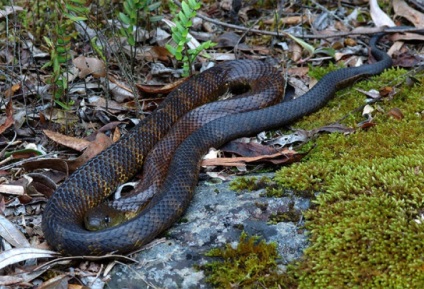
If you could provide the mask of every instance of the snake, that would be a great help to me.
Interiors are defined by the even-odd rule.
[[[378,74],[392,65],[392,60],[386,53],[377,48],[377,42],[383,34],[379,33],[371,38],[369,44],[371,53],[377,62],[356,67],[342,68],[327,74],[307,92],[298,98],[255,110],[227,115],[208,122],[190,134],[175,150],[159,189],[151,198],[142,211],[132,218],[116,226],[97,231],[89,231],[84,226],[84,216],[86,212],[102,203],[119,184],[129,179],[140,170],[148,153],[169,130],[170,126],[192,109],[214,100],[234,83],[238,85],[253,82],[246,79],[257,66],[265,65],[262,61],[246,60],[227,61],[196,75],[172,92],[152,114],[144,119],[119,141],[83,165],[66,180],[59,187],[48,201],[43,211],[42,228],[45,238],[50,246],[65,255],[100,255],[117,252],[128,253],[136,250],[148,243],[175,223],[180,218],[189,205],[196,187],[202,155],[211,147],[218,147],[233,139],[244,136],[253,135],[265,130],[278,129],[318,110],[327,104],[334,96],[337,91],[361,79]],[[269,78],[273,77],[270,71]]]
[[[132,217],[142,209],[159,189],[166,175],[171,158],[166,157],[174,154],[177,147],[188,135],[208,122],[227,115],[244,112],[272,105],[287,99],[287,94],[284,86],[285,80],[281,74],[271,66],[252,62],[245,62],[242,66],[248,64],[255,64],[255,69],[250,71],[246,80],[250,80],[248,85],[238,88],[231,84],[231,94],[226,93],[224,100],[205,104],[190,111],[175,122],[164,137],[149,152],[144,161],[140,181],[132,192],[116,200],[105,202],[91,209],[85,214],[84,223],[86,228],[93,231],[115,226]],[[236,94],[240,90],[242,94]]]

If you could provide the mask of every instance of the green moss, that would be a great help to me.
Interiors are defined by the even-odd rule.
[[[301,219],[302,213],[298,210],[295,209],[294,204],[295,204],[293,201],[289,203],[289,210],[286,212],[277,212],[272,214],[269,218],[269,223],[272,224],[276,224],[280,222],[297,222]]]
[[[251,191],[258,190],[270,187],[273,183],[271,179],[267,177],[262,177],[258,179],[257,177],[239,177],[232,181],[229,186],[230,189],[235,191],[240,192],[244,190]]]
[[[391,69],[380,76],[355,85],[362,90],[377,89],[387,85],[397,85],[394,97],[372,105],[376,109],[373,113],[373,121],[376,125],[366,130],[357,129],[354,134],[344,135],[335,133],[322,135],[315,140],[315,147],[303,161],[281,169],[273,180],[285,187],[301,191],[320,192],[315,201],[317,206],[305,213],[306,227],[310,232],[311,245],[306,251],[303,259],[289,267],[289,273],[296,275],[300,288],[424,288],[424,260],[422,256],[424,249],[424,224],[418,224],[416,220],[424,207],[424,91],[423,87],[424,77],[415,75],[422,82],[412,87],[403,85],[406,72],[398,69]],[[361,110],[354,111],[364,105],[364,96],[351,88],[349,92],[343,91],[327,106],[318,112],[300,121],[296,126],[306,129],[316,128],[340,120],[344,124],[351,127],[362,121]],[[386,113],[394,107],[399,108],[405,117],[400,120],[391,117]]]
[[[214,261],[202,266],[207,276],[207,281],[212,284],[216,288],[295,288],[294,279],[284,274],[280,274],[277,264],[278,255],[276,243],[268,243],[256,236],[250,237],[242,232],[238,245],[234,248],[228,243],[224,249],[213,249],[207,253],[207,256],[221,259],[218,261]]]

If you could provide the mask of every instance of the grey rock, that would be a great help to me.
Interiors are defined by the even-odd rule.
[[[299,210],[306,210],[310,204],[309,199],[292,196],[291,197],[275,198],[261,197],[262,190],[238,194],[228,188],[229,182],[212,186],[202,182],[198,187],[190,206],[180,222],[167,231],[166,236],[148,245],[146,249],[137,254],[138,264],[125,264],[116,266],[111,273],[111,279],[107,286],[109,288],[212,288],[205,280],[205,273],[194,266],[207,263],[211,259],[203,255],[211,249],[223,246],[228,243],[236,246],[243,230],[250,235],[259,235],[267,241],[277,242],[281,258],[279,266],[284,270],[285,265],[301,256],[304,249],[307,245],[307,239],[302,220],[296,223],[290,222],[283,222],[273,225],[267,223],[271,214],[278,212],[288,212],[289,204],[294,202],[294,209]],[[266,176],[262,173],[259,177]],[[265,175],[271,177],[269,173]]]

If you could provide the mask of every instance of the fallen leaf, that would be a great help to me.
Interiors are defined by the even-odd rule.
[[[32,178],[32,182],[28,185],[30,186],[36,191],[42,194],[47,197],[50,197],[54,192],[57,188],[56,182],[49,176],[47,174],[41,173],[29,173],[28,176]],[[60,180],[63,179],[62,177]]]
[[[386,26],[390,27],[395,26],[395,24],[387,14],[383,12],[379,6],[378,5],[377,0],[370,0],[369,3],[370,7],[370,11],[371,17],[375,25],[375,26],[379,27]]]
[[[19,268],[19,269],[14,270],[18,273],[9,273],[8,275],[4,276],[0,276],[0,286],[10,286],[6,288],[27,288],[28,287],[28,283],[38,277],[45,272],[45,270],[41,270],[33,271],[32,268],[29,268],[28,271],[22,271],[26,269]],[[14,287],[10,287],[13,285],[15,285]]]
[[[271,155],[277,153],[278,151],[277,149],[271,146],[268,146],[253,142],[245,143],[247,142],[234,141],[230,141],[230,142],[226,144],[222,147],[220,149],[221,151],[229,153],[234,153],[240,156],[249,157],[254,157],[264,155]]]
[[[0,269],[13,264],[30,259],[47,258],[51,258],[59,255],[58,253],[50,250],[39,249],[30,247],[24,247],[20,248],[15,248],[1,252],[0,255]]]
[[[23,8],[19,6],[4,6],[2,10],[0,10],[0,19],[6,17],[6,16],[16,12],[23,11]]]
[[[46,168],[51,169],[65,173],[67,176],[69,173],[69,169],[66,160],[60,159],[54,159],[51,158],[47,159],[43,159],[25,162],[22,166],[26,171],[30,171],[42,168]]]
[[[382,88],[379,91],[379,93],[381,97],[385,97],[392,96],[394,93],[394,88],[390,86],[386,86]]]
[[[400,50],[396,50],[396,51],[393,55],[393,62],[394,66],[397,66],[405,68],[413,68],[419,66],[420,66],[421,60],[420,56],[416,55],[409,51],[405,52],[401,52],[400,54],[396,53]],[[424,37],[423,40],[424,42]],[[401,42],[396,42],[399,43]]]
[[[246,163],[256,162],[260,161],[261,162],[270,162],[274,164],[289,164],[298,161],[308,153],[298,153],[292,150],[284,149],[274,154],[268,155],[264,155],[253,157],[239,157],[223,158],[209,159],[205,159],[201,162],[201,166],[242,166]]]
[[[405,18],[410,22],[416,27],[424,27],[424,14],[416,10],[411,7],[404,1],[397,0],[393,0],[392,4],[395,12],[397,16],[401,16]]]
[[[367,104],[368,105],[365,105],[362,112],[362,116],[370,116],[371,114],[374,110],[375,109],[371,106]]]
[[[102,133],[97,133],[95,141],[91,142],[87,148],[82,155],[81,155],[77,158],[76,159],[67,161],[70,173],[74,171],[79,167],[84,164],[89,160],[107,148],[111,145],[112,145],[112,140],[104,134]]]
[[[398,120],[402,120],[404,117],[403,113],[402,112],[399,108],[393,108],[389,110],[387,114],[390,116],[391,116]]]
[[[13,104],[11,100],[7,103],[6,107],[5,112],[6,117],[3,122],[4,123],[0,124],[0,134],[3,134],[4,132],[5,131],[14,124],[13,111]]]
[[[42,283],[38,288],[39,289],[69,289],[68,284],[68,282],[70,278],[67,274],[63,274],[56,276]],[[81,284],[80,286],[79,284],[80,288],[82,288]]]
[[[29,247],[30,245],[28,241],[22,232],[11,222],[5,217],[1,215],[0,216],[0,236],[8,242],[8,243],[14,247]],[[1,263],[1,258],[0,261]]]
[[[43,130],[43,131],[46,135],[48,137],[57,143],[62,145],[73,149],[77,151],[82,151],[90,145],[90,142],[83,139],[78,138],[65,135],[53,131],[47,130]]]
[[[136,84],[136,86],[141,92],[149,94],[167,94],[169,93],[188,80],[188,78],[183,78],[171,83],[163,86],[157,87],[159,86],[152,86]]]
[[[104,63],[102,60],[95,58],[87,57],[80,55],[82,56],[79,56],[73,60],[74,65],[80,70],[78,77],[82,79],[91,74],[94,78],[105,77],[106,75],[106,68]]]
[[[369,89],[371,90],[367,91],[360,89],[357,88],[356,90],[362,93],[368,97],[373,99],[377,99],[377,100],[381,98],[380,92],[374,89]]]
[[[19,90],[21,86],[20,83],[17,83],[13,85],[9,88],[4,91],[4,96],[7,98],[11,98],[15,93],[15,92]]]
[[[25,188],[21,185],[20,185],[1,184],[0,185],[0,193],[2,193],[12,195],[24,195],[25,193]]]

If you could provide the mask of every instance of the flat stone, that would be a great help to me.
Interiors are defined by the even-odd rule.
[[[203,255],[213,248],[222,247],[229,243],[236,247],[243,229],[248,235],[259,235],[268,242],[272,241],[277,243],[279,253],[282,258],[278,260],[280,267],[284,269],[285,265],[301,256],[304,249],[307,245],[307,239],[302,220],[296,223],[290,222],[281,222],[277,224],[267,224],[271,213],[281,212],[283,213],[289,211],[289,204],[294,202],[294,209],[303,211],[309,208],[310,200],[294,196],[278,198],[261,197],[262,190],[237,193],[229,189],[229,182],[216,185],[208,185],[204,182],[200,182],[190,206],[180,222],[176,224],[166,232],[166,236],[155,240],[136,256],[139,263],[119,265],[114,268],[111,274],[111,280],[107,285],[112,288],[212,288],[206,281],[204,272],[194,267],[208,262],[212,259]],[[272,178],[273,174],[262,174],[255,177],[267,176]]]

